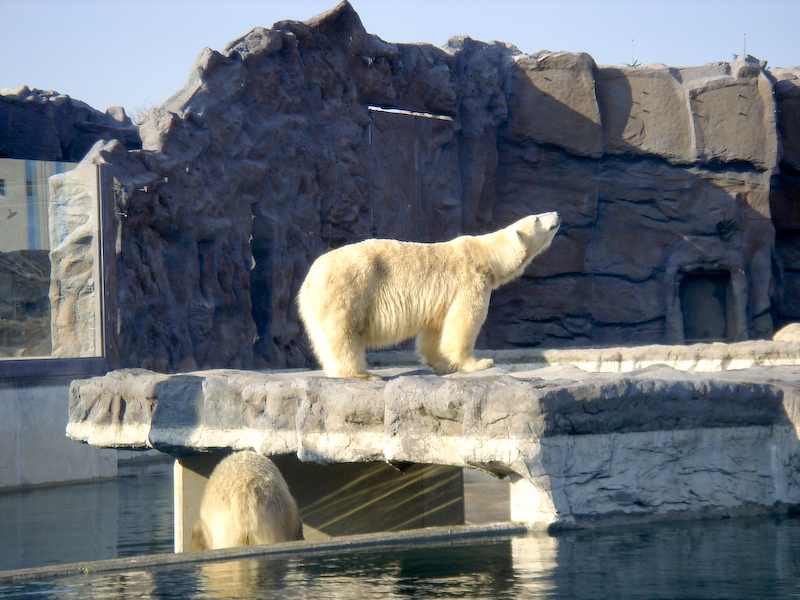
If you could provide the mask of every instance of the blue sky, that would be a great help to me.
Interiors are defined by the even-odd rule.
[[[110,105],[124,105],[130,113],[160,103],[183,85],[193,61],[205,45],[220,50],[226,43],[255,26],[268,26],[281,19],[304,20],[335,5],[334,0],[0,0],[0,21],[4,33],[0,38],[0,88],[24,84],[61,91],[103,110]],[[603,1],[441,0],[351,0],[368,31],[392,42],[425,41],[440,45],[453,35],[464,34],[487,41],[498,39],[515,44],[526,53],[544,49],[589,52],[599,64],[621,64],[630,62],[693,65],[727,59],[742,51],[743,35],[747,33],[747,51],[777,66],[800,65],[800,44],[797,40],[797,25],[800,21],[800,0],[725,1],[713,0],[607,0]]]

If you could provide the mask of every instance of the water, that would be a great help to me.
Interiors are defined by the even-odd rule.
[[[120,478],[109,481],[35,489],[23,492],[0,494],[0,570],[14,569],[77,561],[105,559],[151,553],[172,552],[173,546],[172,466],[170,462],[120,467]]]
[[[468,598],[501,600],[515,598],[578,599],[763,599],[800,598],[800,519],[759,519],[676,523],[568,533],[553,537],[545,535],[445,545],[383,549],[286,559],[258,560],[254,559],[159,568],[111,574],[73,577],[0,587],[1,599],[29,597],[78,599],[145,598],[228,598],[335,599]]]
[[[545,535],[445,545],[361,551],[283,559],[256,559],[133,570],[127,572],[58,578],[0,586],[0,600],[11,598],[115,599],[120,598],[249,598],[314,599],[430,598],[661,599],[773,599],[800,598],[800,518],[780,519],[761,518],[686,522],[567,533],[554,537]],[[123,468],[119,480],[0,495],[0,569],[172,551],[172,470],[168,463]],[[508,497],[500,495],[489,502],[507,507]],[[482,487],[479,496],[490,498]]]

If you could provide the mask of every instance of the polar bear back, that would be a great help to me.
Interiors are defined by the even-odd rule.
[[[302,539],[302,525],[296,503],[281,473],[271,460],[252,451],[241,451],[232,454],[222,460],[214,469],[209,480],[201,503],[199,519],[193,531],[193,547],[197,550],[266,544]]]

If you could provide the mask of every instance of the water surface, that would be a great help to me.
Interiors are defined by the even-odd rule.
[[[1,599],[28,597],[80,599],[143,598],[229,598],[344,599],[459,598],[494,599],[529,598],[566,599],[612,598],[696,600],[705,599],[777,599],[800,598],[800,519],[766,519],[703,521],[567,533],[554,537],[543,535],[445,545],[395,548],[286,559],[253,559],[140,570],[122,573],[71,577],[0,588]]]
[[[147,463],[120,467],[120,477],[114,480],[31,489],[26,491],[0,494],[0,571],[61,563],[122,557],[148,553],[171,552],[173,548],[172,462]]]

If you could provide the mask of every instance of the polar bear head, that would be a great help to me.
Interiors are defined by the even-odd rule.
[[[560,218],[557,212],[548,212],[525,217],[513,223],[502,230],[488,236],[494,258],[493,277],[493,287],[498,287],[515,279],[521,275],[533,259],[547,249],[551,244],[560,226]]]
[[[514,232],[519,240],[525,245],[525,267],[529,264],[531,260],[549,248],[560,226],[560,218],[558,213],[556,211],[527,216],[507,227]]]

